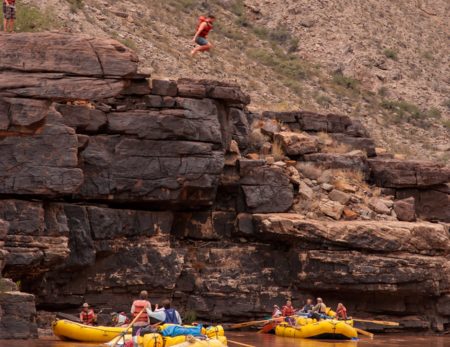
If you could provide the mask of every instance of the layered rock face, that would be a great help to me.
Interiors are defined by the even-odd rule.
[[[424,222],[412,223],[387,220],[377,221],[339,221],[352,211],[346,207],[356,199],[350,187],[323,186],[330,199],[319,202],[324,218],[315,219],[294,211],[299,198],[313,198],[317,191],[295,167],[301,164],[313,165],[325,172],[335,169],[358,169],[367,178],[392,191],[398,200],[397,210],[425,219],[447,221],[446,212],[431,216],[431,211],[421,194],[442,194],[441,211],[448,205],[448,192],[443,188],[449,179],[447,168],[417,163],[405,163],[416,168],[415,179],[397,179],[399,164],[375,156],[375,147],[366,130],[357,122],[341,115],[321,115],[303,112],[252,114],[245,109],[249,99],[238,86],[203,80],[147,80],[148,76],[138,73],[136,56],[120,43],[69,34],[31,34],[0,35],[0,44],[17,47],[15,59],[0,51],[0,156],[0,218],[10,225],[7,232],[0,233],[0,265],[4,263],[3,275],[22,282],[23,288],[36,295],[37,308],[48,310],[75,310],[85,301],[98,308],[114,306],[114,310],[128,310],[131,301],[142,288],[148,290],[155,303],[168,296],[182,313],[194,310],[200,318],[216,321],[234,320],[260,316],[289,296],[298,306],[307,296],[323,295],[332,306],[342,299],[353,314],[381,315],[400,320],[408,328],[441,329],[450,322],[448,307],[450,287],[449,231],[447,225]],[[263,120],[281,121],[290,127],[285,131],[267,129],[291,159],[275,162],[267,157],[252,155],[251,122]],[[317,135],[326,131],[333,140],[350,147],[350,153],[341,154],[321,152]],[[384,207],[389,214],[395,207],[393,203]]]

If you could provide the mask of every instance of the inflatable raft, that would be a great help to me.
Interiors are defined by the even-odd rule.
[[[189,336],[165,337],[159,334],[155,333],[156,334],[148,334],[143,337],[138,337],[137,340],[139,346],[144,347],[172,347],[170,346],[182,347],[186,346],[193,347],[200,347],[204,346],[209,347],[222,347],[227,346],[227,340],[225,336],[219,336],[202,340]],[[122,346],[128,341],[132,338],[130,334],[124,336],[124,338],[118,337],[105,344],[111,346],[117,341],[117,346]]]
[[[89,342],[104,343],[109,341],[113,339],[123,332],[125,328],[116,327],[96,326],[89,326],[79,323],[74,322],[67,320],[61,319],[63,320],[57,320],[53,322],[52,327],[54,335],[64,340],[71,340],[83,342]]]
[[[332,320],[323,320],[315,323],[310,323],[293,327],[286,323],[279,324],[275,329],[275,335],[285,337],[304,338],[327,339],[353,339],[358,337],[357,331],[351,325],[344,321]]]

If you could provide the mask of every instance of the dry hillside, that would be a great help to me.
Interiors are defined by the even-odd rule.
[[[61,30],[115,38],[139,52],[143,65],[155,76],[209,78],[238,82],[252,97],[252,108],[256,110],[268,109],[283,110],[303,108],[316,111],[344,113],[361,119],[368,127],[380,146],[408,157],[434,159],[448,163],[450,159],[450,106],[449,23],[450,3],[446,0],[401,0],[390,2],[370,0],[214,0],[206,1],[184,0],[20,0],[18,30]],[[191,40],[198,15],[212,10],[219,19],[215,33],[210,36],[216,46],[214,53],[195,59],[190,58]]]

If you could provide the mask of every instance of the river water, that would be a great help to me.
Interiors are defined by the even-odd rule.
[[[226,333],[229,340],[251,345],[257,347],[450,347],[450,337],[416,336],[378,335],[372,340],[367,338],[363,338],[358,341],[338,342],[340,341],[323,341],[277,337],[273,335],[250,333]],[[65,342],[59,341],[55,339],[41,339],[43,340],[25,341],[0,341],[0,347],[72,347],[95,346],[102,346],[98,344],[92,344]],[[229,347],[242,347],[241,345],[235,344],[230,341]]]

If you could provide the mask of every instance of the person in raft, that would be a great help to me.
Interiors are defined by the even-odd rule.
[[[309,313],[313,310],[314,305],[313,307],[312,299],[308,298],[306,301],[306,303],[303,307],[298,313],[304,313],[302,314]]]
[[[14,21],[16,18],[16,14],[15,1],[17,0],[3,0],[3,7],[4,27],[4,32],[13,32],[14,30]]]
[[[276,305],[273,305],[272,318],[278,318],[282,316],[282,313],[278,305],[274,304]]]
[[[312,312],[312,318],[314,318],[319,321],[320,320],[327,314],[327,308],[325,304],[322,299],[322,298],[318,297],[316,301],[317,302],[315,306],[313,308],[311,312]]]
[[[112,323],[114,327],[126,327],[129,325],[130,321],[125,312],[119,312],[121,313],[116,312],[112,312],[114,313],[111,313],[111,317]]]
[[[93,309],[91,308],[90,307],[88,303],[84,303],[82,306],[82,311],[81,311],[79,316],[81,323],[92,326],[96,323],[97,319],[97,317]]]
[[[132,337],[137,336],[137,332],[149,325],[149,318],[148,311],[151,311],[151,304],[148,300],[148,292],[144,290],[139,293],[139,299],[133,301],[131,309],[131,313],[133,317],[133,321],[139,314],[139,316],[133,325],[132,330]],[[133,341],[137,344],[134,345],[138,345],[136,341]]]
[[[347,320],[347,310],[345,306],[341,303],[338,303],[336,311],[336,318],[340,320]]]
[[[286,322],[287,322],[291,325],[295,325],[295,318],[290,316],[294,316],[296,311],[292,305],[292,301],[291,300],[287,300],[285,305],[282,308],[282,316],[285,317]]]
[[[206,39],[210,31],[213,30],[213,24],[215,20],[215,16],[210,14],[206,17],[200,15],[199,20],[193,40],[198,46],[191,51],[191,55],[194,56],[199,52],[204,52],[208,51],[213,47],[211,43]]]

